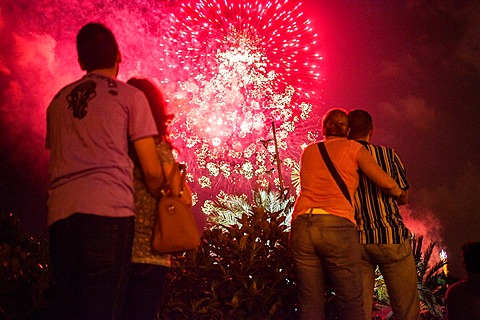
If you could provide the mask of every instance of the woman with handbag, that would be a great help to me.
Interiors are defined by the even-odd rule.
[[[361,260],[359,238],[351,200],[359,184],[358,170],[362,170],[367,176],[387,193],[394,196],[400,196],[403,192],[394,180],[381,169],[370,154],[359,142],[347,140],[348,126],[347,113],[341,109],[331,109],[325,115],[322,122],[324,139],[321,143],[309,145],[302,154],[300,174],[301,180],[301,190],[294,207],[290,244],[295,268],[296,278],[299,288],[300,316],[301,320],[324,319],[326,284],[325,278],[329,278],[335,295],[335,300],[339,319],[364,320],[366,315],[363,306],[363,292],[361,270]]]
[[[135,231],[132,252],[132,271],[127,294],[127,301],[124,313],[124,319],[133,320],[153,320],[160,311],[166,280],[166,276],[170,262],[170,255],[156,253],[152,248],[152,241],[156,220],[158,200],[149,193],[145,187],[144,175],[141,171],[135,154],[130,154],[135,165],[134,172]],[[171,172],[178,167],[172,152],[172,146],[168,134],[168,124],[174,116],[166,113],[166,102],[159,88],[149,80],[141,78],[130,78],[127,83],[141,90],[147,97],[159,135],[156,139],[156,145],[159,158],[162,164],[165,177],[170,177]],[[172,194],[179,195],[182,183],[183,191],[181,198],[187,205],[191,206],[191,193],[186,184],[181,181],[181,173],[176,169],[170,186]]]

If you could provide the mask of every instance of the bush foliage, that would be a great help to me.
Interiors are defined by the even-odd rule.
[[[251,201],[241,197],[224,195],[215,202],[208,213],[209,227],[204,232],[200,246],[194,251],[175,256],[168,283],[163,311],[159,318],[175,320],[194,319],[251,320],[289,320],[298,319],[298,301],[292,261],[288,251],[289,230],[292,202],[276,192],[257,191]],[[19,221],[13,213],[0,213],[0,319],[48,319],[51,315],[51,270],[48,263],[47,240],[39,240],[19,232]],[[422,249],[423,237],[416,237],[412,243],[417,269],[419,291],[423,319],[444,319],[443,298],[446,288],[453,280],[440,272],[444,262],[432,263],[431,258],[435,243],[430,243],[426,249]],[[388,293],[379,273],[375,288],[376,307],[388,315],[389,308]],[[327,311],[329,319],[335,319],[332,306],[335,296],[330,291],[327,295]]]
[[[27,235],[21,233],[19,227],[19,221],[16,215],[12,213],[0,212],[0,319],[37,319],[42,318],[49,306],[51,299],[49,287],[51,289],[51,271],[48,264],[48,248],[46,240],[39,240]]]
[[[291,202],[281,199],[279,194],[270,194],[263,191],[254,195],[254,204],[248,206],[236,197],[230,201],[219,202],[215,207],[217,211],[209,218],[217,222],[223,213],[230,210],[237,218],[237,222],[232,224],[216,224],[204,232],[202,242],[199,249],[176,258],[177,267],[172,270],[172,277],[164,313],[164,317],[170,319],[296,319],[296,289],[293,280],[293,265],[287,250],[288,238],[288,227],[285,222],[291,211]]]

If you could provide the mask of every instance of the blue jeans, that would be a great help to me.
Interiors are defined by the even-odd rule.
[[[360,266],[361,260],[359,239],[356,225],[344,218],[328,214],[304,214],[295,218],[292,224],[291,237],[291,247],[295,268],[296,278],[299,288],[300,316],[302,320],[314,320],[325,319],[325,297],[326,289],[325,278],[329,277],[335,296],[336,308],[340,319],[359,320],[365,320],[363,301],[362,279]]]
[[[59,319],[73,319],[106,320],[120,319],[125,299],[131,262],[131,252],[133,237],[134,217],[119,218],[105,217],[94,215],[77,213],[67,218],[56,222],[49,227],[50,253],[54,279],[55,300]]]
[[[128,289],[127,298],[123,318],[126,320],[152,320],[156,318],[156,314],[161,312],[161,306],[163,302],[163,298],[165,293],[166,277],[168,268],[164,266],[138,263],[134,263],[132,266],[132,271]]]
[[[371,318],[375,277],[375,268],[378,265],[386,285],[391,305],[395,318],[399,320],[415,320],[420,318],[420,305],[418,288],[417,283],[417,273],[413,255],[409,239],[401,244],[368,244],[362,245],[362,268],[365,299],[365,309],[368,319]]]

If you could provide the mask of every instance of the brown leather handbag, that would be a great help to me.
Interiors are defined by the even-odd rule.
[[[200,241],[200,234],[190,206],[182,200],[182,194],[184,190],[185,183],[185,166],[176,163],[171,173],[165,183],[162,189],[162,195],[158,203],[157,211],[156,224],[154,230],[152,244],[152,248],[155,252],[162,253],[179,253],[196,249],[199,245]],[[181,173],[181,191],[179,195],[173,195],[171,189],[171,184],[174,176],[178,169]]]

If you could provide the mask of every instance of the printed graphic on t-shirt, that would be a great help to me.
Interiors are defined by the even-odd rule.
[[[96,95],[96,83],[90,80],[85,82],[84,82],[74,88],[67,96],[67,100],[69,104],[68,108],[73,110],[73,118],[83,119],[87,114],[88,102],[92,100]]]
[[[93,73],[88,75],[89,78],[94,78],[107,82],[107,86],[109,89],[108,93],[113,96],[118,96],[117,86],[117,82],[115,79],[99,74],[95,74]]]

